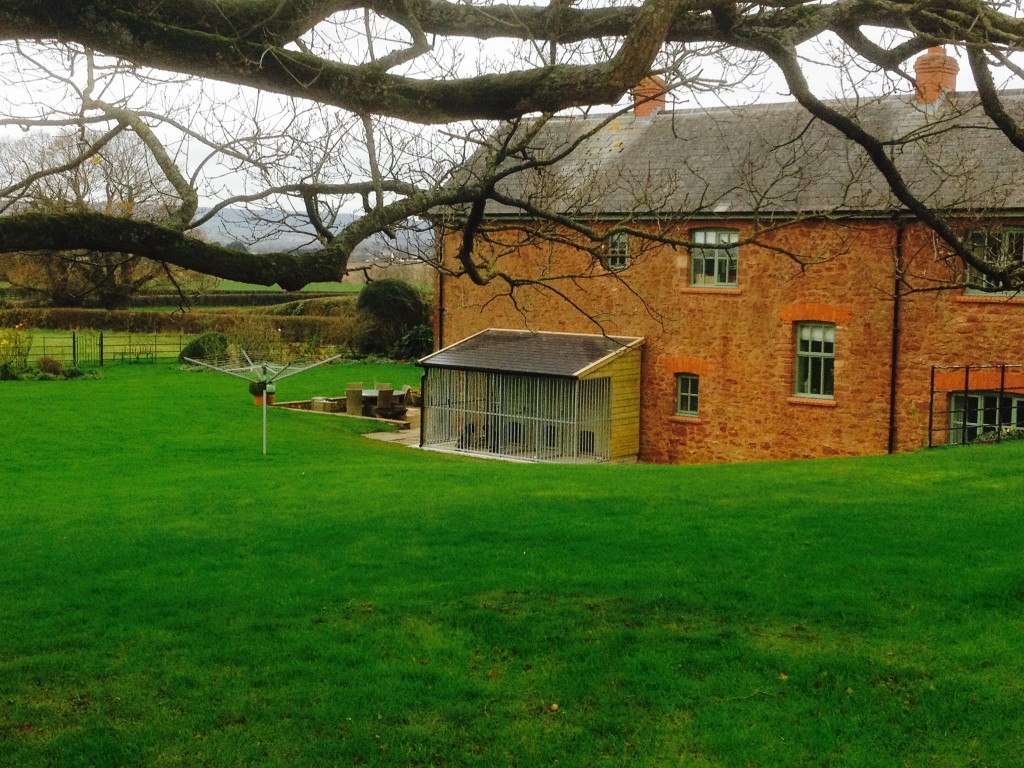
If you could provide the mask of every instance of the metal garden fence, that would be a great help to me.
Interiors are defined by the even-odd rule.
[[[141,363],[176,359],[190,337],[161,334],[144,334],[95,331],[72,331],[65,335],[39,334],[33,339],[32,358],[47,357],[58,359],[66,365],[85,367],[103,366],[114,363]]]

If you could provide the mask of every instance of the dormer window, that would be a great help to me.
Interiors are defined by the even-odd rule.
[[[1024,261],[1024,228],[1006,228],[998,231],[988,231],[982,230],[971,232],[967,238],[968,245],[976,257],[1000,269],[1021,265]],[[1005,291],[990,277],[969,266],[966,275],[968,283],[977,287],[969,287],[967,292],[975,294],[1016,295],[1017,291]]]
[[[609,235],[607,242],[607,265],[609,270],[616,271],[620,271],[624,270],[630,266],[631,261],[629,253],[629,237],[627,233],[623,232],[614,232]]]
[[[698,287],[736,287],[738,283],[738,231],[729,229],[700,229],[692,232],[691,236],[690,285]]]

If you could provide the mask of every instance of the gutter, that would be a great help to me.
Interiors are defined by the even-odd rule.
[[[896,236],[894,258],[894,280],[890,362],[888,439],[887,450],[888,454],[896,453],[897,431],[896,403],[899,365],[900,361],[901,321],[901,311],[906,221],[900,217],[896,222]]]
[[[759,221],[785,219],[795,223],[811,221],[873,221],[906,218],[916,220],[906,208],[888,209],[797,211],[784,210],[762,211],[738,210],[693,211],[674,214],[601,211],[593,212],[580,212],[574,215],[574,219],[616,223],[627,221],[639,223],[653,222],[664,223],[668,221],[688,226],[715,221]],[[1024,216],[1024,208],[1004,208],[982,212],[969,208],[946,208],[944,215],[948,220],[966,216],[980,220],[993,220]],[[537,221],[538,216],[506,210],[508,211],[486,211],[486,216],[493,222],[508,222]]]
[[[444,266],[444,248],[443,246],[444,236],[438,238],[436,245],[436,256],[438,260],[439,269],[437,271],[438,280],[437,297],[437,338],[435,339],[436,349],[439,350],[444,349],[444,316],[446,311],[444,285],[445,281]]]

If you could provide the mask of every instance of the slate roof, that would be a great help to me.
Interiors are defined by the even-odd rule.
[[[426,368],[432,367],[502,373],[516,373],[574,378],[601,361],[642,343],[642,338],[546,332],[488,329],[460,341],[420,360],[420,365]]]
[[[518,199],[530,199],[545,209],[578,216],[617,216],[644,211],[649,216],[677,213],[717,215],[890,212],[898,207],[890,189],[861,148],[829,126],[816,120],[799,104],[793,102],[666,112],[647,117],[620,115],[596,131],[607,116],[553,118],[531,143],[534,155],[551,158],[588,132],[593,131],[567,158],[548,168],[515,174],[497,189]],[[853,116],[873,134],[888,138],[891,154],[914,193],[931,207],[950,210],[1024,210],[1024,157],[983,113],[976,93],[949,95],[944,103],[923,108],[907,96],[828,102],[835,108]],[[1007,112],[1024,122],[1024,90],[1002,94]],[[499,216],[524,215],[520,209],[491,202],[487,212]],[[472,162],[463,171],[473,174]]]

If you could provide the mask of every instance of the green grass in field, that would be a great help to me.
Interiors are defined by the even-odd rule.
[[[217,292],[252,292],[283,291],[278,285],[270,286],[243,283],[235,281],[221,280],[217,286]],[[315,292],[352,292],[357,293],[362,289],[362,284],[354,283],[327,282],[323,283],[310,283],[301,290]]]
[[[136,333],[113,331],[103,331],[104,353],[106,361],[117,362],[124,360],[149,359],[153,357],[174,359],[192,337],[175,334]],[[34,365],[40,356],[55,357],[70,365],[73,357],[74,335],[79,337],[82,368],[92,369],[98,362],[98,338],[102,332],[96,331],[40,330],[34,329],[25,332],[31,337],[31,346],[28,358],[29,365]]]
[[[5,447],[0,575],[0,764],[19,766],[291,766],[295,765],[462,766],[1017,766],[1024,748],[1019,712],[1024,685],[1024,612],[1022,443],[868,459],[706,467],[520,465],[459,458],[367,441],[358,434],[366,424],[338,417],[270,411],[270,456],[260,456],[260,416],[239,380],[158,365],[109,367],[102,381],[0,384]],[[280,382],[282,400],[339,392],[350,379],[417,383],[418,369],[329,366]]]

